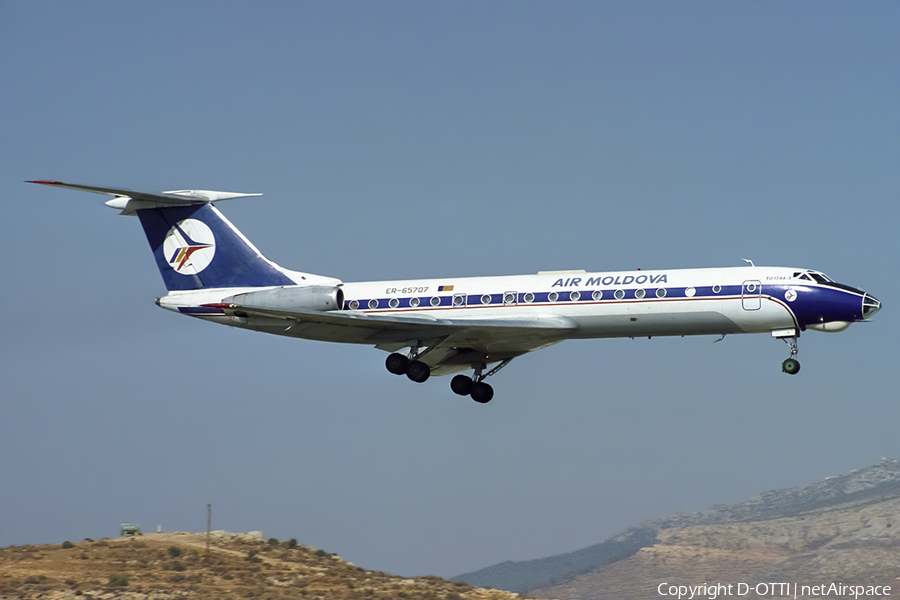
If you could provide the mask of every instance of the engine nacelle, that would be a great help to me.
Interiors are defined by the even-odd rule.
[[[290,311],[294,310],[309,311],[323,311],[338,310],[342,308],[344,297],[342,289],[337,286],[312,286],[296,286],[275,288],[243,293],[226,298],[223,302],[240,306],[264,308],[276,310]]]

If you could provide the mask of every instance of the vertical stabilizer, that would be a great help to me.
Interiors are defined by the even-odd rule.
[[[266,259],[211,203],[198,205],[143,209],[137,212],[167,289],[171,291],[227,287],[254,287],[292,285],[296,283],[277,266]]]

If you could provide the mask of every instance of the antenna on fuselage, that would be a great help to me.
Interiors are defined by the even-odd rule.
[[[752,260],[744,258],[742,258],[742,260],[748,263],[751,267],[755,267],[755,265]]]

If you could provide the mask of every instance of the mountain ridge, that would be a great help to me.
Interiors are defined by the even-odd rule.
[[[603,566],[631,557],[642,549],[651,547],[658,542],[661,532],[672,529],[757,522],[862,506],[894,498],[900,498],[900,461],[883,458],[873,465],[841,475],[829,477],[811,484],[762,492],[742,502],[731,504],[717,504],[698,512],[681,512],[643,522],[599,543],[576,551],[528,561],[508,561],[451,578],[472,585],[508,590],[523,594],[539,589],[544,590]]]

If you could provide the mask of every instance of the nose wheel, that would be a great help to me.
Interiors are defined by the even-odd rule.
[[[783,340],[790,346],[790,357],[784,360],[782,364],[782,372],[793,375],[799,372],[800,368],[800,363],[795,358],[798,352],[798,337],[790,337]]]

